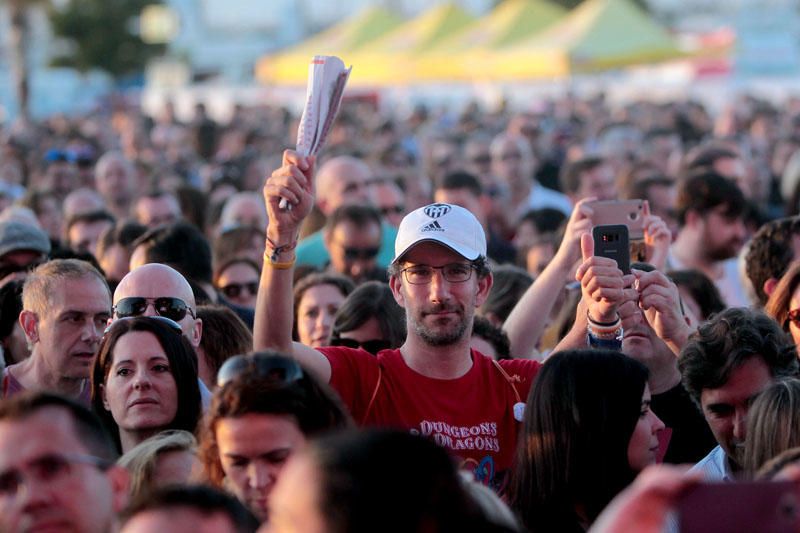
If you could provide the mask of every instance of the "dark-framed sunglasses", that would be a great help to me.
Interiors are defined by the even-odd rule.
[[[39,259],[25,265],[9,264],[4,265],[0,265],[0,279],[3,279],[8,276],[16,273],[25,271],[30,272],[40,265],[46,261],[45,259]]]
[[[238,283],[231,283],[224,286],[219,289],[227,298],[236,298],[240,296],[242,292],[246,290],[250,295],[257,295],[259,283],[257,280],[252,282]]]
[[[217,373],[217,387],[222,388],[228,383],[246,374],[275,381],[284,384],[290,384],[301,380],[306,374],[297,362],[290,358],[277,355],[271,355],[263,353],[256,353],[248,355],[236,355],[225,361]]]
[[[177,322],[185,318],[187,313],[193,318],[197,318],[194,312],[181,298],[171,297],[148,298],[142,297],[130,297],[121,299],[114,307],[113,311],[117,317],[122,318],[143,315],[146,311],[148,305],[152,304],[156,313],[160,316],[165,317]]]
[[[380,339],[373,339],[361,342],[351,338],[342,338],[335,335],[331,338],[331,346],[342,346],[356,349],[360,348],[371,354],[376,355],[382,350],[391,348],[390,342],[388,340]]]
[[[167,326],[172,330],[182,336],[183,332],[181,326],[175,321],[165,316],[129,316],[127,317],[122,317],[115,320],[105,328],[103,336],[107,335],[116,323],[134,319],[145,319],[157,321]]]
[[[379,252],[379,247],[362,248],[348,247],[344,247],[344,254],[346,259],[351,260],[363,259],[366,260],[375,258]]]

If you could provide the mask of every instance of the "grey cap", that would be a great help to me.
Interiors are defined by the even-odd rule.
[[[47,234],[40,229],[32,225],[14,221],[0,222],[0,257],[12,252],[26,250],[35,251],[44,254],[49,254],[51,250],[51,245]]]

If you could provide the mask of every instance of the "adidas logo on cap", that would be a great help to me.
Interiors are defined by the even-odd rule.
[[[435,221],[429,224],[428,224],[421,228],[420,232],[425,233],[423,232],[440,231],[442,232],[445,231],[439,223],[438,221]]]

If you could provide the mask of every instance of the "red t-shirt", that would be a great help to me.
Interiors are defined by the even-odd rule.
[[[520,423],[514,418],[514,404],[525,402],[534,377],[541,365],[536,361],[516,359],[498,361],[506,376],[489,357],[472,350],[473,366],[463,377],[450,380],[429,378],[408,367],[399,350],[384,350],[376,357],[362,350],[340,347],[327,347],[319,350],[329,359],[332,368],[331,385],[340,395],[359,424],[407,429],[413,433],[428,436],[460,458],[461,467],[473,472],[477,480],[499,489],[505,473],[512,465]]]

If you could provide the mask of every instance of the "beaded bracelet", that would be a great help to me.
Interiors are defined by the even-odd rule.
[[[293,250],[297,247],[298,241],[296,237],[291,243],[280,246],[276,245],[267,235],[266,240],[266,248],[270,248],[274,251],[268,257],[265,249],[265,258],[269,257],[269,262],[274,268],[276,264],[285,264],[277,262],[281,253]],[[294,260],[292,260],[292,264],[294,264]]]

